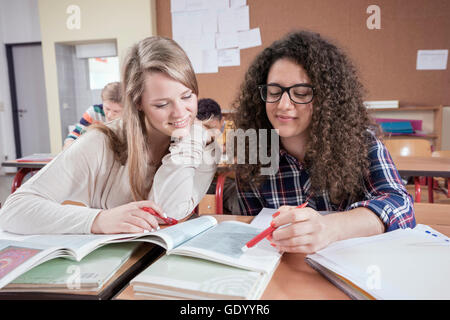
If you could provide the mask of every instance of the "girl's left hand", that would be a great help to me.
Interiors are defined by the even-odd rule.
[[[279,228],[272,233],[272,237],[268,237],[274,247],[282,251],[286,252],[305,253],[310,254],[322,249],[334,241],[333,229],[328,223],[328,219],[312,208],[306,208],[298,209],[292,206],[283,206],[279,208],[280,214],[273,219],[272,226],[277,227],[289,224],[287,227]]]

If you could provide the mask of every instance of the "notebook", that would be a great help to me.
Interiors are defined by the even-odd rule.
[[[365,237],[345,240],[334,243],[326,248],[306,257],[306,261],[319,272],[354,299],[396,299],[407,300],[450,299],[450,239],[428,226],[419,224],[413,229],[401,229],[370,237]]]

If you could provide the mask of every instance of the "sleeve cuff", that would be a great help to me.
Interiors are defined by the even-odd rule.
[[[395,206],[391,204],[386,202],[386,200],[377,199],[358,202],[351,205],[346,209],[349,210],[354,209],[358,207],[364,207],[374,212],[380,219],[383,223],[385,227],[385,232],[392,231],[401,228],[414,228],[416,224],[414,216],[414,211],[412,201],[408,197],[408,200],[405,199],[403,204],[395,205]]]

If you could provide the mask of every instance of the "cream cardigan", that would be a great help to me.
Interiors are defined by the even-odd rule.
[[[110,209],[133,201],[129,182],[128,165],[122,165],[116,160],[104,134],[97,130],[89,130],[69,147],[58,155],[47,165],[25,183],[13,194],[9,196],[0,211],[0,228],[6,231],[23,234],[58,233],[91,233],[92,224],[98,213],[104,209]],[[154,175],[147,178],[154,180],[148,197],[162,208],[171,217],[180,219],[190,214],[206,193],[215,173],[216,167],[215,163],[203,159],[214,157],[214,143],[206,146],[204,129],[198,124],[192,126],[191,132],[199,132],[171,144],[168,154],[163,158],[162,163]],[[86,207],[60,204],[67,200],[83,203]],[[108,124],[111,128],[116,129],[123,124],[119,119]]]

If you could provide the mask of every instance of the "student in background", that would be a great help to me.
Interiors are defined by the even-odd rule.
[[[224,125],[224,119],[222,115],[221,107],[215,100],[208,98],[202,98],[204,99],[199,99],[198,104],[198,109],[197,118],[202,121],[204,121],[204,125],[209,129],[216,129],[223,133]]]
[[[184,51],[173,40],[155,36],[147,38],[132,46],[124,62],[123,76],[124,96],[124,109],[122,117],[109,123],[93,125],[75,144],[61,153],[7,199],[0,212],[0,227],[6,231],[25,234],[48,233],[133,233],[156,229],[161,221],[141,209],[150,206],[159,213],[180,220],[189,215],[204,196],[215,174],[216,164],[202,160],[208,157],[214,158],[214,144],[209,142],[206,130],[196,118],[198,87],[194,71]],[[86,205],[85,206],[61,205],[66,199]]]
[[[120,82],[113,82],[106,85],[102,90],[101,94],[102,104],[94,105],[88,108],[81,118],[79,123],[76,124],[74,129],[69,133],[64,142],[63,150],[64,149],[71,145],[79,136],[85,132],[87,127],[94,123],[102,123],[114,120],[121,116],[123,107],[122,104],[122,88]]]
[[[223,137],[225,124],[220,105],[215,100],[208,98],[204,98],[198,100],[198,109],[197,118],[203,122],[205,127],[213,131],[209,134],[219,139],[219,144],[223,144]],[[223,190],[223,207],[225,212],[230,213],[238,213],[239,209],[235,180],[228,177],[225,180]],[[216,188],[216,183],[213,182],[209,188],[207,194],[215,194]],[[225,145],[223,145],[224,151],[225,153]]]
[[[261,163],[237,165],[237,184],[241,214],[256,215],[263,207],[280,208],[280,214],[273,219],[274,227],[290,224],[273,232],[271,239],[274,246],[283,251],[312,253],[335,241],[355,237],[374,235],[399,228],[414,227],[415,221],[412,197],[407,192],[387,149],[380,140],[377,132],[363,104],[363,88],[358,79],[356,70],[345,54],[333,44],[314,32],[294,32],[275,42],[256,57],[247,72],[239,96],[236,101],[235,126],[242,129],[278,129],[280,147],[277,172],[271,175],[260,175]],[[294,208],[306,201],[309,196],[308,207],[304,209]],[[322,215],[317,211],[344,211]],[[269,142],[267,151],[272,150]]]

